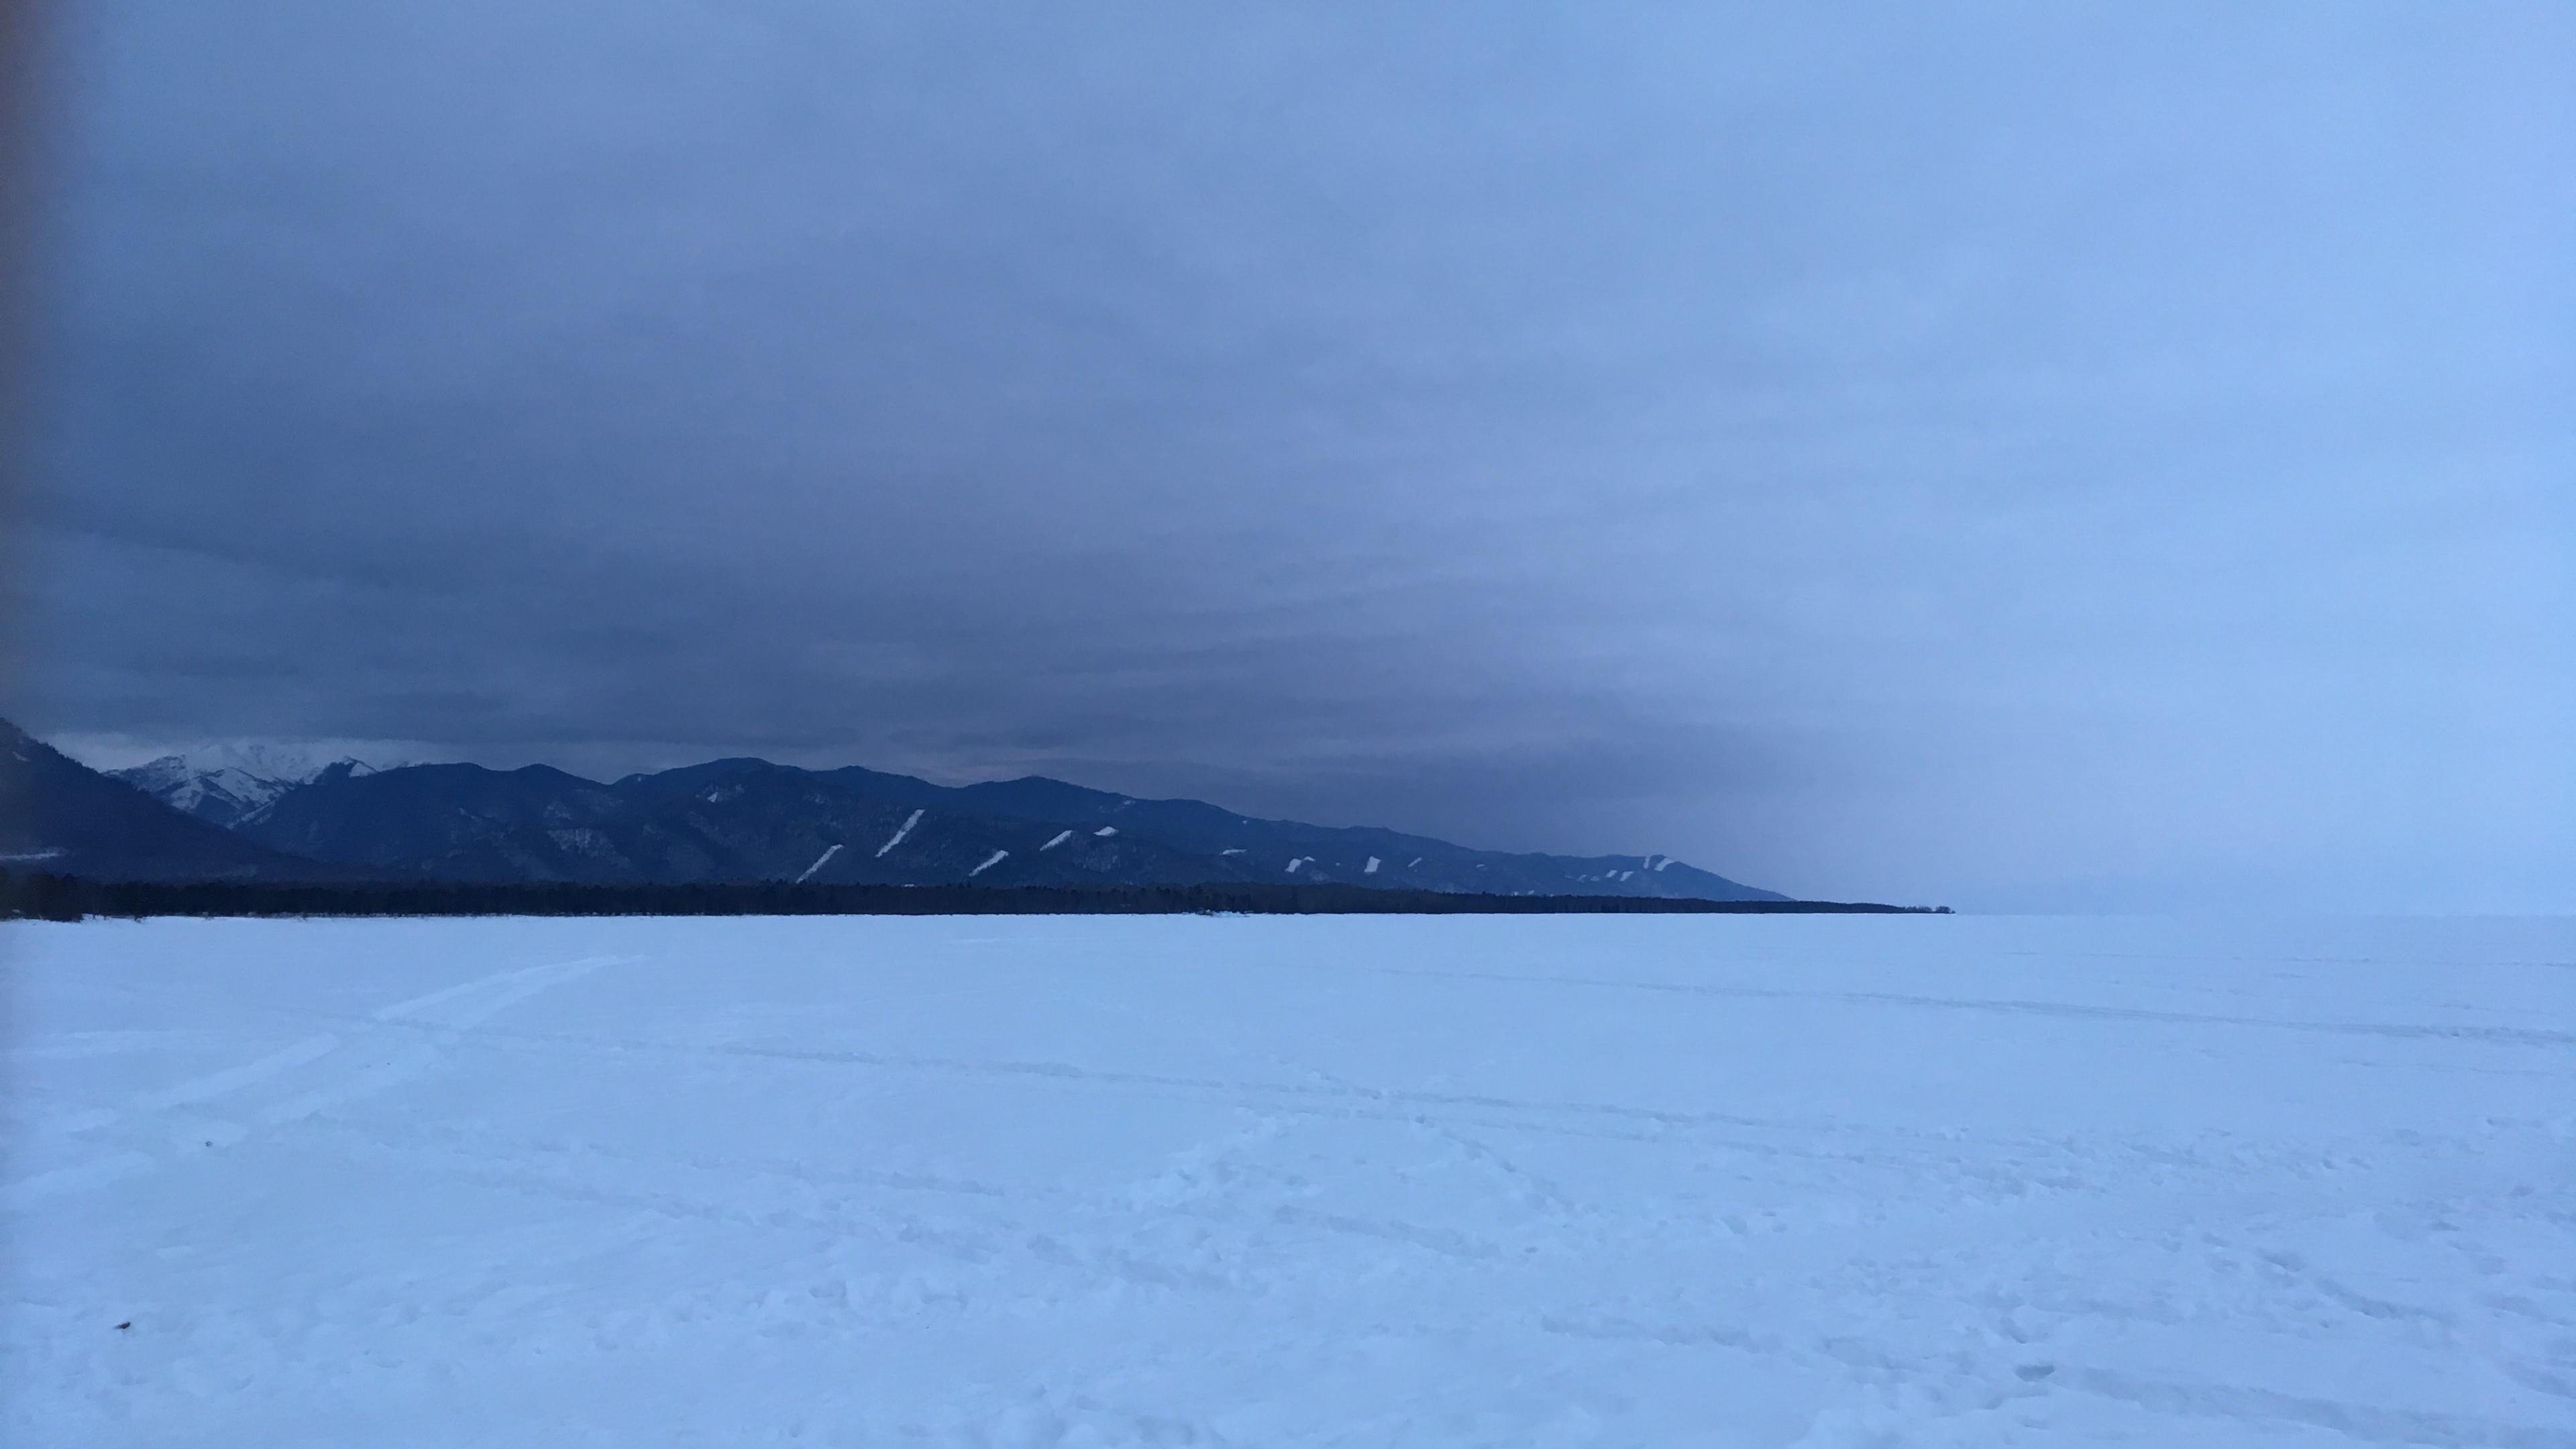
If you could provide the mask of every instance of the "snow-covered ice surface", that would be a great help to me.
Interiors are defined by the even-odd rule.
[[[92,923],[0,927],[9,991],[0,1442],[30,1445],[2357,1445],[2576,1446],[2576,926],[2561,920],[2242,925],[1951,918],[1015,918]]]

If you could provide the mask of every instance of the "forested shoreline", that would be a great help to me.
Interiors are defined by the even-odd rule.
[[[1936,908],[1819,901],[1721,901],[1601,896],[1506,896],[1375,889],[1348,885],[1222,884],[1084,887],[1022,887],[837,885],[754,882],[714,884],[589,884],[388,882],[346,883],[96,881],[57,874],[0,872],[0,918],[74,920],[90,917],[661,916],[1147,914],[1717,914],[1938,913]]]

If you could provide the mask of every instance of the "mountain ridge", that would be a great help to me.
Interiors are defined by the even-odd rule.
[[[162,756],[137,766],[99,772],[141,789],[185,813],[229,828],[284,794],[334,770],[370,772],[376,767],[349,757],[320,762],[304,752],[252,744],[237,744]]]
[[[348,879],[355,873],[331,864],[295,858],[172,805],[128,781],[89,768],[0,719],[0,869],[59,873],[103,880],[184,880],[331,881]]]
[[[207,821],[218,811],[228,832],[277,856],[309,861],[334,872],[461,882],[672,883],[783,881],[843,885],[1177,885],[1251,883],[1341,884],[1468,894],[1593,895],[1732,901],[1787,900],[1661,854],[1580,856],[1482,850],[1379,826],[1325,826],[1245,815],[1199,799],[1145,799],[1037,775],[951,786],[854,765],[814,770],[745,756],[596,781],[543,763],[505,771],[462,762],[375,769],[341,760],[242,809],[223,765],[193,775],[166,760],[116,774],[124,782]]]

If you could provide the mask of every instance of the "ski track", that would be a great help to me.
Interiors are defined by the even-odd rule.
[[[15,1081],[0,1218],[17,1254],[0,1316],[0,1440],[15,1443],[671,1442],[1074,1446],[1115,1444],[2376,1445],[2576,1449],[2576,1019],[2565,927],[2459,940],[2408,965],[2290,937],[2224,950],[2155,949],[2158,927],[2098,922],[2091,952],[2029,942],[2069,926],[1920,918],[1188,919],[162,923],[8,927]]]
[[[882,858],[904,841],[923,818],[925,811],[917,808],[911,812],[903,824],[876,852],[877,857]]]
[[[802,883],[809,879],[836,855],[844,847],[836,842],[828,848],[796,878],[796,883]]]

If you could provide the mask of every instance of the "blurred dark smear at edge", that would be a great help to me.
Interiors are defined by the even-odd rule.
[[[32,591],[24,575],[24,522],[30,497],[32,456],[26,435],[30,371],[34,340],[32,266],[39,111],[38,0],[0,0],[0,716],[16,706],[22,697],[23,628]],[[16,987],[11,973],[12,941],[0,934],[0,1043],[14,1043],[17,1035]],[[17,1245],[0,1227],[0,1285],[16,1285],[20,1280]],[[0,1093],[18,1101],[14,1052],[0,1054]],[[0,789],[0,816],[18,809],[20,804]]]
[[[25,521],[33,488],[28,473],[33,463],[26,433],[34,339],[33,235],[40,147],[35,142],[41,119],[39,0],[0,0],[0,717],[21,703],[23,662],[27,656],[23,634],[32,590],[25,576]],[[17,802],[0,797],[0,811],[17,809]]]

